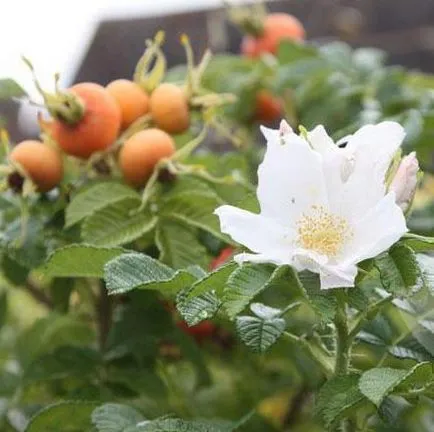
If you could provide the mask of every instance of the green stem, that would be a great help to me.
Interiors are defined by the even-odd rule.
[[[335,375],[343,375],[347,373],[349,365],[350,357],[350,353],[351,343],[349,335],[348,322],[345,307],[346,305],[345,300],[342,295],[339,295],[338,300],[338,306],[335,319],[336,337],[337,346],[336,348],[336,352]]]
[[[319,365],[323,372],[326,377],[332,376],[333,372],[333,368],[330,362],[330,358],[325,354],[321,348],[311,343],[305,339],[301,337],[295,335],[288,332],[284,332],[285,337],[296,345],[300,347]]]
[[[348,319],[346,312],[346,303],[345,292],[338,292],[337,295],[338,305],[334,322],[335,322],[336,336],[336,353],[335,372],[335,376],[347,374],[350,364],[350,354],[352,342],[349,332]],[[352,428],[349,419],[344,419],[341,423],[341,432],[350,432]]]

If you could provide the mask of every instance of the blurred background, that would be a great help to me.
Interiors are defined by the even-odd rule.
[[[3,7],[0,34],[2,45],[0,52],[0,78],[13,77],[37,100],[37,96],[30,74],[21,60],[21,54],[31,59],[43,86],[49,89],[53,87],[53,75],[58,71],[61,75],[61,84],[66,86],[78,81],[93,81],[105,84],[116,78],[132,76],[135,64],[144,50],[144,40],[153,36],[158,29],[165,29],[167,33],[165,50],[170,67],[184,61],[184,53],[179,44],[179,37],[183,32],[187,32],[197,53],[202,53],[207,45],[215,52],[227,51],[238,52],[241,35],[228,21],[221,0],[77,0],[72,7],[50,0],[13,0]],[[389,53],[389,63],[398,64],[428,72],[434,72],[434,0],[277,0],[267,2],[269,10],[290,12],[299,18],[306,28],[308,39],[320,43],[339,38],[354,46],[369,46],[381,48]],[[17,141],[26,136],[38,134],[34,108],[26,104],[22,106],[12,102],[0,102],[0,114],[5,120],[13,140]],[[237,0],[232,3],[248,3]]]

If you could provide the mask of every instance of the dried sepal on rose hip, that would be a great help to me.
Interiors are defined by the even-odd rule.
[[[65,90],[59,90],[58,85],[58,77],[56,77],[56,89],[54,93],[50,93],[43,90],[36,79],[33,67],[29,61],[25,59],[34,77],[35,84],[44,101],[44,104],[51,116],[51,122],[47,122],[46,129],[62,150],[69,155],[86,160],[93,154],[106,150],[116,141],[121,125],[121,113],[116,101],[106,89],[98,84],[87,82],[77,84]]]
[[[158,32],[153,40],[146,40],[146,49],[136,66],[133,79],[118,79],[111,82],[106,86],[107,91],[112,95],[119,107],[121,114],[121,118],[122,130],[126,129],[148,114],[150,110],[150,94],[160,83],[166,71],[166,59],[160,48],[164,41],[164,32]]]

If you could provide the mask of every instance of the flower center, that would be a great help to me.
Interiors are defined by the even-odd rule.
[[[298,240],[297,241],[298,245],[308,250],[311,250],[328,257],[336,257],[341,250],[344,244],[352,234],[349,224],[344,218],[329,212],[323,207],[313,205],[311,214],[303,214],[301,218],[297,223]]]

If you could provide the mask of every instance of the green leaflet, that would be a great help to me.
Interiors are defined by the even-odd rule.
[[[128,292],[135,289],[151,289],[161,291],[167,293],[175,293],[195,282],[197,278],[192,274],[185,270],[181,270],[175,271],[164,264],[146,255],[138,253],[129,253],[119,256],[106,264],[105,269],[105,278],[107,289],[110,294],[120,294]]]
[[[193,265],[198,265],[206,269],[209,261],[206,248],[198,241],[195,229],[188,226],[177,221],[161,217],[158,222],[156,233],[156,242],[157,246],[160,251],[160,255],[159,259],[164,263],[176,269],[183,268]]]
[[[318,395],[315,410],[316,414],[322,421],[328,430],[342,418],[352,412],[356,412],[359,403],[363,401],[364,397],[358,388],[359,374],[351,374],[349,375],[343,375],[334,377],[325,383],[321,388]]]
[[[249,347],[254,352],[262,353],[268,350],[277,340],[283,333],[286,327],[286,323],[284,319],[279,317],[262,318],[250,316],[239,316],[236,320],[236,329],[238,335],[245,345]]]
[[[128,429],[136,427],[138,423],[143,422],[145,419],[143,415],[135,409],[126,405],[111,403],[100,406],[93,411],[91,416],[92,422],[95,425],[98,432],[126,432]]]
[[[162,216],[169,219],[210,232],[210,233],[228,243],[233,243],[227,236],[221,233],[218,218],[214,214],[214,210],[224,203],[214,194],[210,193],[203,193],[198,191],[190,190],[189,193],[180,193],[173,195],[168,199],[163,200],[160,210]]]
[[[82,226],[82,238],[85,242],[93,245],[110,247],[129,243],[139,238],[146,233],[154,229],[158,219],[146,212],[139,212],[138,209],[140,202],[135,199],[128,198],[105,207],[97,212],[86,218]]]
[[[379,256],[375,261],[375,265],[379,271],[382,284],[386,291],[404,295],[409,293],[420,285],[421,281],[421,273],[416,256],[412,249],[404,244],[398,243],[387,252]]]
[[[45,274],[52,277],[91,277],[102,278],[104,275],[104,265],[109,261],[125,252],[123,248],[109,248],[92,246],[84,244],[74,244],[56,250],[48,258],[43,269]]]
[[[69,402],[63,402],[49,406],[38,412],[30,421],[24,432],[93,432],[93,427],[91,423],[91,417],[92,411],[96,408],[98,404],[94,402]]]
[[[103,182],[89,187],[84,190],[75,196],[67,207],[65,213],[65,227],[67,228],[99,211],[108,206],[127,199],[135,199],[139,206],[140,202],[140,196],[135,190],[125,185],[114,182]]]
[[[177,303],[177,308],[180,313],[189,326],[197,325],[199,323],[204,320],[212,318],[217,312],[221,304],[221,302],[213,292],[208,292],[186,301],[181,301]]]
[[[270,265],[246,264],[236,269],[229,277],[223,292],[222,302],[225,309],[231,319],[232,319],[246,307],[253,298],[268,287],[272,282],[276,278],[281,274],[283,268],[276,268]]]
[[[402,242],[416,252],[428,252],[434,250],[434,238],[415,234],[411,233],[408,233],[403,236]]]
[[[335,315],[337,304],[336,298],[332,290],[321,291],[319,277],[318,275],[307,271],[303,271],[298,274],[298,276],[303,292],[309,303],[314,310],[323,322],[328,322],[332,321]]]
[[[236,263],[231,262],[222,266],[211,272],[193,284],[189,290],[183,295],[183,300],[188,300],[200,295],[206,293],[210,291],[214,291],[218,293],[222,292],[224,287],[226,284],[229,277],[234,270],[238,267]]]
[[[416,365],[412,368],[408,370],[404,369],[395,369],[386,367],[370,369],[362,374],[359,383],[359,388],[362,393],[378,407],[385,397],[397,390],[407,391],[413,388],[421,387],[433,381],[433,366],[431,362],[424,362]]]

